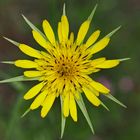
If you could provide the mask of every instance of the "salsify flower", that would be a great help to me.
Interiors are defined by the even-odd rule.
[[[61,102],[62,120],[61,137],[64,131],[65,123],[66,118],[70,115],[75,122],[77,121],[77,105],[79,106],[87,121],[93,133],[93,128],[83,100],[82,96],[86,97],[89,102],[95,106],[101,105],[107,109],[109,109],[103,103],[100,99],[100,94],[102,94],[116,102],[125,107],[125,106],[110,94],[110,90],[100,83],[91,78],[91,74],[98,72],[103,69],[113,68],[118,65],[121,61],[127,59],[117,59],[109,60],[105,57],[98,58],[94,58],[94,54],[102,50],[109,44],[111,36],[121,27],[117,28],[107,35],[101,39],[97,41],[100,34],[100,30],[94,31],[86,41],[85,37],[88,31],[94,14],[97,6],[93,10],[90,15],[81,25],[78,32],[77,36],[75,38],[73,32],[70,32],[68,19],[66,15],[65,8],[64,4],[63,13],[60,21],[58,24],[58,40],[48,20],[44,20],[42,24],[43,29],[44,33],[43,33],[37,28],[24,16],[23,16],[25,20],[29,25],[32,29],[32,34],[35,41],[44,49],[39,48],[39,50],[33,48],[28,45],[16,42],[10,39],[6,38],[5,39],[18,46],[19,49],[25,54],[31,57],[31,60],[27,60],[23,59],[12,62],[8,62],[4,61],[3,63],[11,63],[18,67],[25,69],[24,72],[24,76],[21,76],[14,78],[2,81],[1,82],[17,81],[34,80],[38,80],[38,84],[34,86],[24,95],[24,99],[27,100],[34,99],[29,109],[25,114],[30,110],[33,110],[41,107],[41,117],[45,117],[48,113],[54,103],[54,101],[60,97]]]

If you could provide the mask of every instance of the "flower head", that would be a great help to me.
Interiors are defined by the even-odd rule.
[[[38,82],[38,84],[34,86],[24,95],[24,99],[28,100],[33,98],[34,100],[30,106],[30,110],[34,110],[41,106],[41,117],[45,117],[48,113],[52,106],[55,100],[60,97],[61,101],[62,117],[62,121],[65,122],[66,117],[71,116],[74,121],[77,121],[77,103],[87,120],[93,132],[92,124],[91,123],[82,98],[83,94],[94,106],[104,105],[103,106],[108,109],[101,101],[99,95],[101,94],[105,95],[116,102],[122,105],[121,103],[110,94],[110,90],[100,83],[91,78],[90,75],[95,73],[103,69],[112,68],[116,66],[120,63],[121,59],[108,60],[106,57],[94,58],[94,54],[104,49],[110,42],[110,38],[119,28],[115,29],[109,34],[102,38],[103,39],[97,40],[100,34],[100,30],[94,31],[86,41],[85,38],[90,26],[92,18],[96,9],[96,6],[93,10],[91,14],[81,25],[78,32],[77,36],[75,38],[73,32],[70,32],[68,19],[65,10],[65,5],[63,9],[63,14],[59,23],[58,24],[58,35],[55,35],[53,30],[48,20],[44,20],[42,24],[43,29],[44,33],[43,33],[38,29],[28,20],[23,16],[26,22],[31,26],[32,30],[33,37],[35,40],[43,49],[39,48],[37,50],[29,46],[24,44],[18,43],[7,38],[6,39],[18,46],[21,51],[25,54],[31,57],[31,60],[17,60],[13,63],[18,67],[25,69],[24,72],[24,78],[29,79],[35,78]]]

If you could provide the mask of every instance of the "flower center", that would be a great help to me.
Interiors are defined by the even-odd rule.
[[[72,71],[72,69],[70,65],[68,64],[63,63],[59,71],[59,72],[61,75],[62,76],[67,76],[71,75]]]
[[[60,62],[59,60],[55,68],[60,77],[65,77],[63,78],[67,77],[71,77],[76,74],[77,71],[78,73],[78,68],[75,62],[71,59],[68,59],[64,58],[66,59],[63,58]]]
[[[75,72],[74,68],[76,67],[71,63],[67,63],[63,62],[65,63],[60,64],[57,72],[61,75],[59,76],[65,77],[72,76]]]

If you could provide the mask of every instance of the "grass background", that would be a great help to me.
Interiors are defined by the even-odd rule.
[[[25,56],[14,46],[3,39],[2,36],[6,36],[19,42],[22,42],[33,46],[36,48],[40,47],[34,42],[31,34],[31,30],[20,15],[23,14],[41,29],[41,23],[43,19],[48,19],[52,25],[55,31],[57,31],[57,24],[60,19],[62,12],[63,3],[66,2],[66,9],[70,24],[71,31],[77,32],[80,25],[89,15],[96,3],[99,5],[91,25],[90,30],[87,36],[96,29],[101,29],[102,33],[102,36],[108,33],[113,29],[122,24],[121,30],[114,35],[110,44],[105,50],[97,54],[95,57],[102,56],[107,56],[108,59],[130,57],[131,60],[124,62],[114,69],[105,70],[94,75],[95,79],[110,87],[112,94],[124,103],[129,108],[125,109],[107,99],[103,98],[103,100],[110,109],[112,111],[108,112],[101,107],[97,108],[93,106],[85,100],[88,110],[96,132],[97,133],[93,136],[80,110],[78,110],[78,123],[74,123],[70,117],[67,120],[65,132],[63,140],[136,140],[140,139],[140,94],[140,84],[139,80],[140,76],[139,72],[140,66],[140,48],[139,44],[140,36],[140,1],[138,0],[82,0],[19,0],[0,0],[0,61],[5,60],[15,60],[19,58],[25,58]],[[60,136],[60,105],[59,101],[56,101],[48,116],[43,120],[40,116],[40,110],[36,110],[30,113],[25,117],[21,119],[20,117],[25,110],[29,106],[31,102],[27,102],[22,99],[23,94],[35,83],[31,82],[22,83],[18,82],[19,83],[5,84],[0,84],[0,140],[58,140]],[[0,78],[4,79],[15,76],[21,75],[23,71],[11,65],[6,65],[0,64]]]

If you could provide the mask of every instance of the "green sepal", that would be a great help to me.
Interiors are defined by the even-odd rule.
[[[0,81],[0,83],[8,83],[12,82],[25,81],[32,81],[39,80],[38,76],[37,78],[28,78],[22,75],[23,76],[19,76],[7,79],[3,80]]]
[[[90,128],[93,134],[94,134],[94,131],[93,126],[87,111],[85,104],[83,100],[82,95],[79,94],[80,98],[81,99],[76,99],[76,101],[79,107],[87,121]]]
[[[41,34],[43,38],[47,40],[46,36],[33,24],[23,15],[22,16],[26,22],[31,28],[31,29],[36,31]]]
[[[98,4],[96,4],[91,13],[87,20],[91,21],[96,11]]]
[[[28,108],[21,116],[21,118],[25,117],[30,111],[30,108]]]
[[[120,25],[119,27],[115,28],[115,29],[105,36],[106,37],[110,37],[118,31],[121,27]]]
[[[109,37],[109,38],[121,28],[121,26],[118,27],[108,34],[101,39],[101,40],[107,37]],[[91,46],[90,49],[94,47],[98,42],[97,42]],[[92,54],[88,57],[90,57],[94,54],[90,53]],[[100,40],[99,39],[99,41],[100,41]]]
[[[120,61],[124,61],[132,59],[130,58],[123,58],[121,59],[117,59]]]
[[[62,140],[65,128],[66,118],[63,114],[63,101],[61,96],[60,95],[61,108],[61,136],[60,137]]]
[[[110,99],[115,102],[121,106],[125,108],[128,108],[126,106],[114,97],[113,95],[109,94],[103,94]]]
[[[20,47],[18,46],[21,44],[13,40],[6,37],[2,37],[5,39],[16,46]]]
[[[16,62],[12,61],[1,61],[0,63],[7,64],[14,64]]]
[[[65,3],[64,2],[63,9],[63,15],[66,15]]]
[[[108,107],[102,102],[101,101],[101,105],[108,111],[110,111]]]

